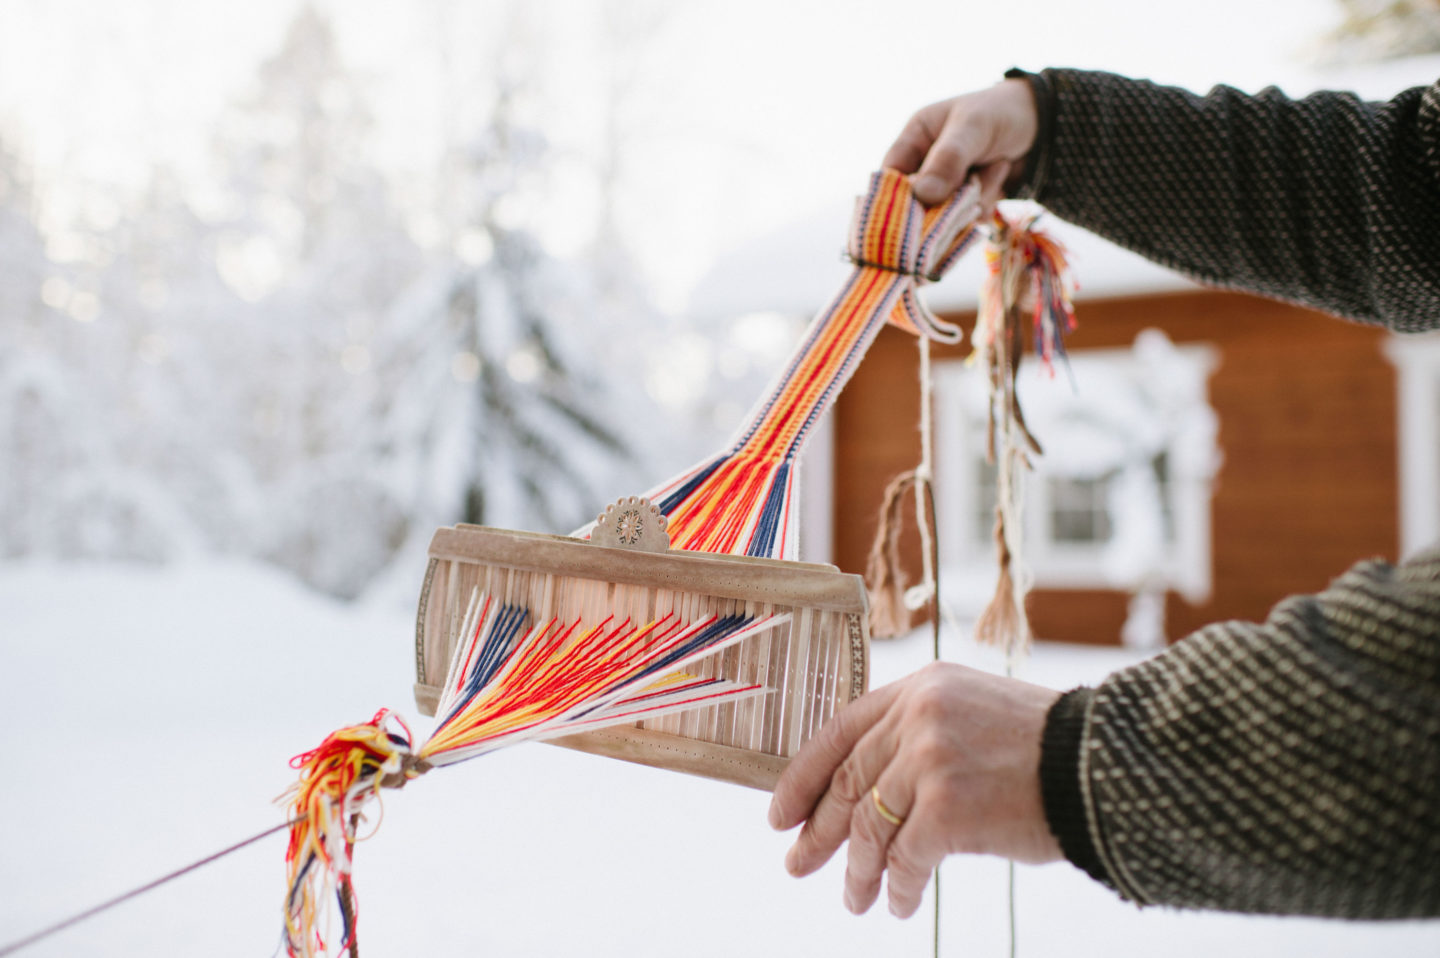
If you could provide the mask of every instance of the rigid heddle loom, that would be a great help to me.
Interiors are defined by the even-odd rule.
[[[962,330],[935,317],[917,298],[918,285],[939,279],[981,230],[978,188],[972,183],[942,205],[927,209],[914,199],[908,177],[890,170],[875,174],[857,205],[846,247],[853,270],[833,300],[814,318],[778,379],[724,451],[641,496],[624,498],[570,537],[462,525],[438,530],[432,541],[415,627],[416,705],[439,720],[429,739],[418,745],[400,719],[383,709],[370,722],[336,731],[316,748],[291,760],[301,779],[283,798],[291,813],[284,934],[290,955],[325,954],[319,919],[333,894],[342,917],[338,948],[355,945],[350,866],[362,807],[384,787],[398,787],[428,771],[524,741],[543,741],[769,790],[790,758],[835,712],[867,689],[869,657],[868,600],[863,580],[829,566],[797,562],[796,466],[804,444],[886,321],[938,342],[958,343]],[[1058,249],[997,218],[992,236],[991,283],[998,307],[982,311],[974,340],[997,392],[991,440],[1022,457],[1028,440],[1013,396],[1014,368],[1024,344],[1016,317],[1033,314],[1037,352],[1050,357],[1072,317]],[[1018,603],[1017,583],[1002,576],[998,605]],[[1001,517],[996,537],[1014,540]]]

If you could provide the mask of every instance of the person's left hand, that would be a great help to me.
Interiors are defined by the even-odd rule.
[[[931,872],[950,853],[991,853],[1031,864],[1061,859],[1061,850],[1046,824],[1039,784],[1040,740],[1049,708],[1059,695],[1051,690],[951,664],[936,664],[868,694],[839,711],[795,756],[775,787],[769,821],[777,830],[806,825],[786,857],[786,869],[799,878],[820,868],[849,836],[849,853],[844,900],[856,915],[869,909],[879,895],[882,873],[888,870],[890,911],[906,918],[918,908]],[[897,826],[885,817],[886,810],[901,822]]]

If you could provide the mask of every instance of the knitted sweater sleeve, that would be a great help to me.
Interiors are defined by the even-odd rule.
[[[1367,103],[1345,93],[1320,93],[1294,101],[1272,88],[1253,96],[1220,85],[1206,96],[1104,73],[1051,68],[1028,77],[1036,94],[1041,127],[1020,190],[1062,217],[1201,281],[1259,293],[1404,331],[1440,326],[1440,84],[1406,91],[1387,103]]]
[[[1041,778],[1047,817],[1068,858],[1131,901],[1188,907],[1365,918],[1440,916],[1440,624],[1440,554],[1438,549],[1399,566],[1362,562],[1317,596],[1289,598],[1263,623],[1213,624],[1145,663],[1063,696],[1050,713],[1042,744]],[[1102,73],[1048,70],[1028,77],[1035,92],[1041,127],[1021,188],[1058,215],[1200,280],[1281,298],[1402,331],[1440,327],[1440,85],[1410,90],[1381,105],[1330,92],[1294,101],[1271,89],[1252,97],[1222,86],[1204,96]]]
[[[1112,675],[1095,689],[1077,689],[1062,697],[1051,710],[1042,745],[1041,779],[1047,816],[1067,857],[1131,901],[1186,907],[1375,919],[1440,916],[1440,632],[1440,548],[1395,567],[1375,560],[1358,564],[1319,595],[1289,598],[1263,623],[1219,623],[1195,633],[1155,658]]]

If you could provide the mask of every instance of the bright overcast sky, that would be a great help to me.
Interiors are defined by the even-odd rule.
[[[1203,4],[1128,0],[1013,0],[1009,3],[815,0],[654,0],[623,5],[657,26],[624,55],[636,81],[625,112],[629,129],[621,209],[628,238],[667,304],[674,305],[720,251],[856,192],[910,112],[926,102],[992,82],[1007,66],[1069,65],[1107,69],[1200,88],[1221,80],[1252,90],[1275,80],[1297,93],[1319,82],[1307,69],[1320,39],[1339,19],[1335,0],[1211,0]],[[299,0],[251,0],[243,4],[188,0],[0,0],[0,131],[15,131],[43,181],[73,176],[133,183],[159,157],[183,171],[203,164],[210,122],[221,105],[244,90],[258,62],[276,49]],[[440,35],[451,38],[450,75],[482,74],[497,48],[500,3],[335,1],[317,3],[335,22],[346,58],[364,77],[379,119],[384,162],[396,169],[420,169],[436,131]],[[547,79],[539,119],[555,144],[583,150],[598,135],[597,104],[609,66],[596,41],[598,1],[531,3],[531,49]],[[552,233],[563,247],[566,233],[560,223]]]

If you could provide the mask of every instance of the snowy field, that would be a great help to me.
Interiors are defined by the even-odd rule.
[[[6,705],[4,786],[0,790],[0,944],[279,822],[270,800],[291,781],[286,761],[339,725],[366,720],[382,704],[411,717],[417,736],[429,731],[411,702],[411,608],[387,603],[344,605],[318,597],[264,567],[214,562],[166,568],[100,565],[0,565],[0,700]],[[360,942],[367,956],[927,955],[930,947],[929,904],[908,923],[879,910],[855,919],[840,906],[842,862],[803,882],[788,878],[780,864],[789,839],[765,826],[766,794],[534,744],[440,771],[386,798],[383,828],[357,850]],[[1440,956],[1440,923],[1367,924],[1186,914],[1129,907],[1065,864],[1017,871],[1019,954],[1026,956]],[[35,956],[270,956],[279,947],[284,839],[277,835],[22,953]],[[998,957],[1006,954],[1005,866],[994,860],[950,859],[943,876],[943,954]],[[1094,680],[1130,659],[1130,652],[1040,645],[1025,677],[1056,686]],[[920,637],[875,647],[875,674],[883,682],[926,661],[928,641]],[[949,657],[975,661],[957,642]]]

